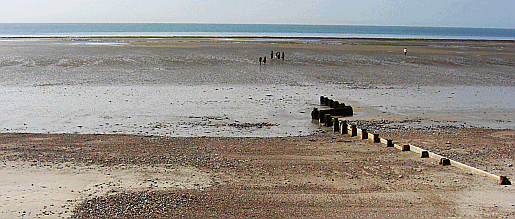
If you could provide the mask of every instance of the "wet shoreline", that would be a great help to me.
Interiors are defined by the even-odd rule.
[[[355,106],[355,115],[350,120],[420,120],[424,122],[407,124],[412,127],[429,126],[436,123],[470,127],[514,129],[515,107],[512,96],[515,85],[513,65],[515,48],[512,43],[485,41],[462,42],[441,40],[329,39],[282,41],[259,41],[235,38],[229,43],[210,38],[58,38],[32,42],[20,40],[2,41],[2,55],[0,98],[3,102],[0,132],[73,133],[114,133],[177,136],[288,136],[310,135],[319,129],[310,122],[309,112],[318,105],[318,96],[326,95]],[[271,50],[285,52],[286,60],[268,60],[266,65],[259,66],[258,57],[267,56]],[[408,46],[407,57],[401,50]]]

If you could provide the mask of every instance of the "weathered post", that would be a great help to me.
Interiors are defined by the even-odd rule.
[[[323,113],[325,112],[319,111],[319,123],[321,124],[325,123],[325,115],[327,114]]]
[[[500,185],[512,185],[512,184],[507,177],[508,176],[502,175],[500,177]]]
[[[313,120],[318,120],[319,118],[319,113],[318,108],[315,107],[312,112],[311,115]]]
[[[439,164],[443,166],[451,165],[450,160],[447,158],[441,158]]]
[[[334,107],[332,108],[340,108],[340,106],[339,101],[334,101],[334,105],[333,103]]]
[[[363,139],[368,139],[368,136],[367,129],[365,129],[363,128],[361,132],[362,136],[360,137]]]
[[[356,125],[351,125],[351,137],[357,136],[357,130]]]
[[[327,127],[331,127],[332,125],[332,116],[330,114],[326,114],[324,121],[325,119],[325,126]]]
[[[380,143],[380,141],[379,134],[374,133],[373,136],[373,142],[376,143]]]
[[[339,122],[338,118],[333,118],[332,124],[333,126],[333,130],[334,132],[338,132],[339,130]]]
[[[344,121],[340,121],[340,134],[348,134],[348,130],[347,121],[343,120]]]

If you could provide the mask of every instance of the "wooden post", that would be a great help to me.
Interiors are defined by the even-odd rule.
[[[451,165],[450,160],[446,158],[441,158],[439,164],[443,166]]]
[[[373,142],[376,143],[380,143],[380,141],[379,134],[374,133],[373,136]]]
[[[507,177],[508,176],[502,175],[500,177],[500,185],[511,185],[511,183]]]
[[[320,111],[319,112],[319,123],[321,124],[325,123],[325,118],[326,114],[325,114]]]
[[[319,113],[318,108],[315,107],[312,112],[311,115],[313,120],[318,120],[319,118]]]
[[[361,132],[362,136],[360,137],[363,139],[368,139],[368,136],[367,129],[365,129],[363,128]]]
[[[343,120],[345,121],[340,121],[340,134],[348,134],[348,130],[347,121]]]
[[[331,127],[332,125],[332,116],[330,114],[326,114],[325,117],[325,126],[327,127]]]

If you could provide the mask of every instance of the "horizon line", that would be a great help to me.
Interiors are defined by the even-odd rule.
[[[368,24],[313,24],[291,23],[230,23],[216,23],[194,22],[0,22],[0,24],[194,24],[217,25],[291,25],[314,26],[359,26],[382,27],[411,27],[434,28],[455,28],[490,29],[515,29],[515,27],[481,27],[459,26],[439,26],[405,25],[390,25]]]

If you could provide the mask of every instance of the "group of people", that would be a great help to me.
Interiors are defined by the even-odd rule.
[[[277,52],[276,51],[275,56],[277,60],[282,60],[280,59],[284,60],[285,56],[284,52],[280,53],[282,52]],[[259,57],[259,61],[260,65],[265,64],[266,64],[266,56],[262,57]],[[273,60],[274,58],[274,53],[272,50],[270,53],[270,59]]]
[[[275,55],[276,59],[279,60],[284,60],[285,56],[284,52],[276,52]],[[259,57],[259,64],[262,65],[262,64],[266,64],[266,56],[262,57]],[[270,53],[270,59],[273,60],[274,58],[274,53],[272,50]],[[405,57],[407,54],[407,48],[404,48],[403,53],[404,51]]]

